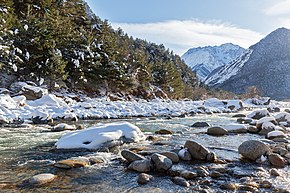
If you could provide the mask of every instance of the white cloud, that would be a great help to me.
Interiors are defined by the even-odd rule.
[[[218,22],[203,22],[196,20],[188,20],[182,21],[176,20],[167,21],[154,23],[144,23],[146,24],[139,23],[135,24],[131,23],[114,23],[112,24],[114,28],[120,27],[126,32],[136,38],[141,38],[154,43],[163,44],[167,47],[171,49],[178,54],[182,54],[190,48],[200,46],[214,45],[218,45],[230,42],[241,46],[246,48],[253,44],[257,42],[263,37],[262,34],[246,29],[239,28],[235,26],[229,24]]]
[[[281,0],[283,1],[279,0],[281,1],[277,1],[273,4],[265,9],[265,13],[268,15],[273,16],[290,15],[290,0]]]

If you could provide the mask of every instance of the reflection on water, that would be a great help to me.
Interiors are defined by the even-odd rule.
[[[155,176],[154,180],[148,184],[141,186],[137,184],[136,179],[138,174],[134,172],[126,170],[126,165],[116,160],[112,159],[105,164],[95,165],[88,168],[82,168],[70,170],[63,170],[53,167],[54,161],[80,156],[88,156],[95,153],[89,152],[62,153],[51,151],[51,148],[58,138],[68,131],[56,133],[50,132],[48,126],[28,126],[21,128],[0,128],[0,192],[165,192],[198,191],[201,187],[199,181],[193,182],[192,186],[188,188],[183,188],[173,184],[168,176]],[[240,159],[237,150],[238,146],[245,140],[261,138],[261,136],[248,134],[232,135],[220,137],[214,137],[205,134],[206,128],[198,129],[190,127],[195,121],[204,121],[214,125],[224,125],[235,121],[230,114],[216,114],[212,115],[197,115],[193,117],[181,118],[148,120],[150,119],[135,119],[127,120],[138,126],[148,135],[159,129],[166,129],[174,131],[174,135],[168,137],[166,145],[160,146],[153,145],[147,142],[139,144],[127,144],[120,148],[130,148],[138,146],[146,146],[148,150],[153,151],[171,150],[184,144],[186,140],[194,140],[206,146],[216,153],[220,158],[230,160],[236,163]],[[233,167],[229,166],[229,171],[228,178],[223,180],[236,182],[243,175],[249,175],[261,178],[267,178],[277,186],[290,188],[289,181],[288,167],[280,171],[286,174],[276,178],[271,178],[267,173],[255,170],[260,166],[253,164],[237,164]],[[25,179],[37,174],[46,172],[52,173],[58,175],[58,179],[51,184],[41,187],[26,189],[17,186]],[[191,170],[195,170],[195,167],[201,165],[200,163],[193,163],[187,164],[179,163],[173,167]],[[216,190],[223,181],[213,180],[214,183],[210,187]],[[96,124],[96,122],[89,121],[81,123],[87,126]],[[107,152],[106,156],[114,158],[117,156]],[[107,120],[104,122],[117,121],[115,120]],[[1,190],[1,187],[5,187],[5,189]],[[233,178],[235,175],[240,177]]]

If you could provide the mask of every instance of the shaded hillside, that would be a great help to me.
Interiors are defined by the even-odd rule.
[[[99,95],[105,95],[109,93],[118,93],[122,95],[131,94],[147,98],[151,98],[159,94],[174,98],[191,97],[193,87],[197,84],[195,75],[178,56],[163,46],[130,37],[120,29],[114,30],[107,21],[103,21],[92,13],[85,3],[81,0],[64,1],[60,0],[3,0],[0,6],[0,15],[1,19],[0,28],[0,56],[1,74],[8,75],[16,80],[31,80],[40,84],[47,84],[51,90],[66,87],[76,90],[82,90]],[[7,82],[8,78],[0,82]]]

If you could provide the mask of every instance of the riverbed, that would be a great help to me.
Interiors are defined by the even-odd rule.
[[[174,132],[174,135],[157,136],[162,139],[157,142],[147,141],[136,144],[127,144],[115,149],[113,152],[61,152],[53,151],[53,145],[63,134],[70,131],[56,132],[50,132],[50,127],[47,125],[31,125],[27,124],[18,128],[6,127],[0,128],[0,192],[188,192],[201,191],[214,192],[221,191],[220,186],[225,183],[244,183],[247,177],[252,179],[253,183],[259,180],[269,180],[274,186],[270,189],[259,189],[264,191],[283,190],[290,189],[290,183],[288,179],[290,170],[288,166],[283,169],[278,169],[282,175],[278,177],[269,176],[269,170],[273,167],[246,162],[241,162],[237,149],[240,144],[247,140],[264,138],[263,136],[252,134],[231,134],[220,137],[211,136],[206,134],[206,128],[194,128],[190,127],[194,122],[203,121],[215,126],[222,126],[227,124],[236,122],[236,118],[232,118],[232,113],[220,113],[208,115],[204,114],[190,117],[169,119],[165,118],[135,118],[126,120],[138,126],[144,132],[146,136],[155,135],[154,132],[161,129],[166,129]],[[162,174],[151,174],[155,177],[151,182],[145,185],[139,185],[137,182],[138,173],[128,170],[126,164],[120,158],[119,154],[122,149],[139,148],[143,154],[168,150],[172,150],[183,146],[186,140],[193,140],[198,142],[217,154],[219,159],[226,160],[224,164],[205,163],[197,162],[181,162],[173,166],[174,168],[194,171],[200,167],[205,167],[210,171],[220,167],[225,168],[225,173],[219,178],[206,177],[198,179],[192,181],[190,187],[182,187],[172,183],[170,176]],[[105,162],[88,167],[66,170],[56,168],[52,165],[57,161],[74,157],[86,157],[98,155],[104,158]],[[55,174],[59,177],[51,183],[38,187],[26,187],[21,185],[24,180],[29,178],[34,175],[46,172]],[[86,121],[76,123],[82,124],[86,127],[94,125],[100,122],[113,122],[121,120],[101,120],[96,121]]]

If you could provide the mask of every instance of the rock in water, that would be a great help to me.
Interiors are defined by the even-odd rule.
[[[211,125],[209,123],[205,122],[198,122],[194,123],[191,127],[208,127]]]
[[[144,173],[140,173],[138,176],[137,182],[140,184],[147,184],[149,181],[150,183],[150,181],[153,177],[154,176]]]
[[[263,155],[265,155],[272,151],[271,150],[266,144],[260,141],[254,140],[244,141],[238,148],[238,151],[241,155],[250,160],[254,161],[259,158]]]
[[[122,156],[130,163],[137,160],[141,160],[145,159],[141,156],[129,150],[122,150],[121,153]]]
[[[167,157],[157,153],[156,153],[151,156],[152,161],[153,161],[157,171],[166,171],[172,167],[172,161],[168,158]]]
[[[211,127],[207,129],[207,134],[210,135],[217,136],[221,136],[227,134],[228,132],[227,130],[221,127],[217,127],[218,126],[214,127]]]
[[[128,169],[130,169],[134,170],[138,172],[149,172],[150,170],[150,161],[148,160],[135,160],[137,161],[133,161],[128,167]]]
[[[188,148],[183,148],[185,149],[181,149],[178,153],[178,157],[179,156],[181,160],[186,161],[190,161],[192,159],[191,155],[187,149]]]
[[[41,185],[49,183],[56,179],[57,177],[56,175],[48,173],[42,173],[44,174],[39,174],[34,176],[27,180],[27,183],[30,185]]]
[[[172,152],[162,152],[161,155],[163,155],[167,157],[174,163],[178,163],[179,161],[179,157],[176,153]]]
[[[286,161],[283,157],[278,154],[274,153],[273,153],[269,155],[268,158],[271,164],[278,167],[285,167],[286,165]]]
[[[160,129],[162,130],[155,131],[155,135],[156,134],[164,135],[173,134],[173,132],[165,129]]]
[[[202,160],[206,160],[207,153],[208,155],[210,152],[209,150],[200,144],[196,142],[192,141],[186,141],[185,146],[187,148],[191,155],[193,159]]]
[[[178,185],[186,187],[189,187],[190,185],[188,181],[181,177],[173,177],[172,180],[172,182]]]
[[[88,159],[82,158],[75,158],[77,159],[72,159],[62,160],[55,163],[54,166],[58,168],[65,169],[70,169],[74,168],[85,167],[89,166],[90,163]]]

